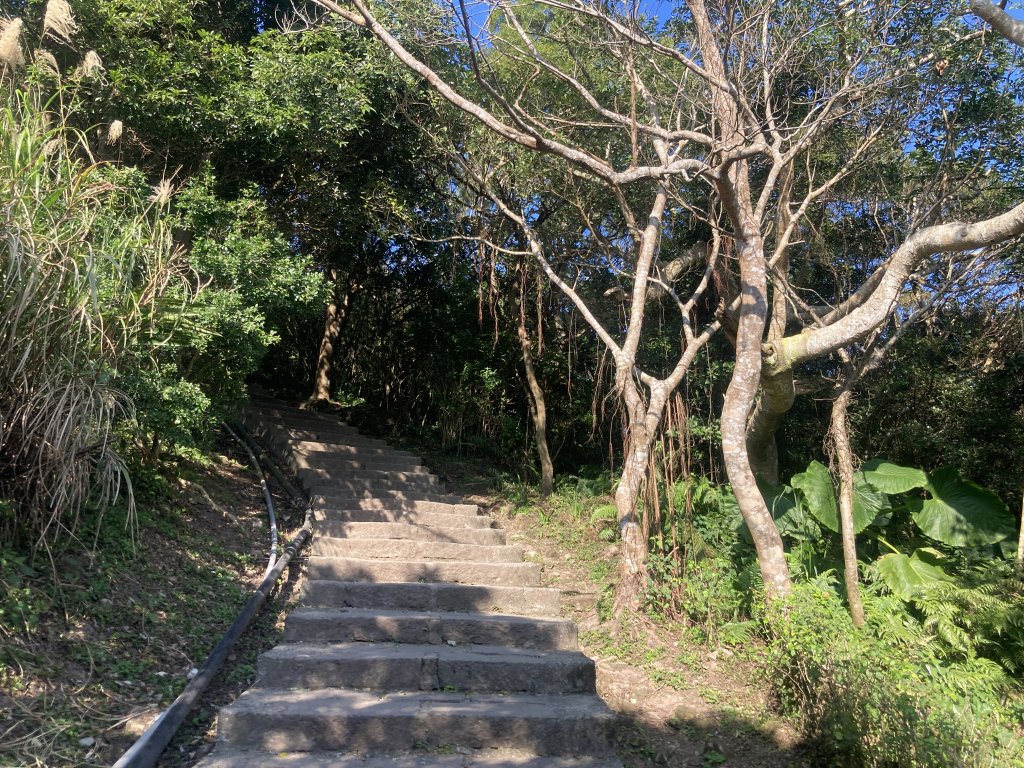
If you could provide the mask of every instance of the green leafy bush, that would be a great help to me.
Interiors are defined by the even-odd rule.
[[[763,616],[769,639],[766,674],[783,708],[799,717],[827,763],[854,766],[1001,766],[1024,765],[1024,749],[1019,731],[1021,705],[997,667],[985,659],[970,658],[954,663],[937,657],[929,644],[896,645],[855,629],[832,584],[822,579],[795,587],[792,599],[767,606]],[[866,600],[870,621],[886,620],[873,611],[884,606]]]

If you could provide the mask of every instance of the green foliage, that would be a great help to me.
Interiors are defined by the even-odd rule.
[[[884,529],[896,511],[905,510],[924,534],[936,541],[954,547],[978,547],[1002,541],[1013,535],[1016,526],[1012,516],[999,498],[993,493],[961,478],[955,469],[947,467],[929,473],[878,459],[867,462],[854,478],[854,529],[858,534],[871,526]],[[835,489],[828,468],[814,460],[805,472],[792,476],[792,488],[763,486],[762,491],[782,534],[805,540],[809,538],[798,525],[801,513],[809,513],[833,533],[840,530]],[[928,491],[929,498],[925,499],[915,493],[920,490]]]
[[[798,584],[791,599],[767,607],[764,617],[770,640],[766,675],[784,708],[799,715],[825,760],[852,766],[996,766],[1020,764],[1024,757],[1021,739],[1015,731],[1021,712],[1005,701],[1006,681],[986,660],[945,661],[934,657],[929,646],[909,645],[898,652],[871,633],[856,632],[841,602],[827,583]],[[867,600],[869,622],[877,621],[876,604]]]
[[[12,549],[0,549],[0,630],[5,629],[30,635],[36,629],[40,616],[53,604],[50,596],[32,584],[32,579],[38,576],[35,569],[30,565],[26,556]]]
[[[909,601],[940,581],[947,581],[951,579],[940,564],[945,559],[940,552],[932,548],[922,548],[913,552],[910,556],[897,552],[884,555],[877,560],[874,565],[882,579],[891,591],[903,599]]]
[[[719,486],[704,476],[692,476],[668,489],[673,499],[674,516],[666,517],[659,539],[672,548],[667,551],[653,551],[649,558],[650,582],[645,593],[645,608],[651,615],[678,619],[699,629],[710,642],[733,642],[743,630],[733,625],[742,625],[750,605],[750,585],[756,578],[752,547],[741,535],[740,512],[729,486]],[[725,637],[720,636],[721,627],[727,627]]]
[[[863,464],[862,471],[868,483],[884,493],[895,494],[905,493],[926,486],[928,481],[926,473],[921,469],[910,467],[902,467],[882,459],[874,459]]]
[[[0,437],[0,497],[11,500],[18,510],[0,532],[0,542],[22,537],[35,544],[61,539],[72,531],[83,504],[108,505],[128,483],[115,435],[117,427],[129,417],[132,407],[118,374],[134,365],[137,340],[163,311],[162,294],[179,286],[181,259],[173,249],[167,221],[136,186],[125,184],[110,168],[90,162],[83,136],[68,128],[61,104],[74,105],[73,91],[44,104],[37,92],[5,85],[0,97],[0,216],[6,235],[1,246],[4,290],[0,294],[0,419],[6,426]]]
[[[838,512],[838,505],[836,499],[836,495],[831,476],[827,468],[819,462],[813,461],[805,472],[793,476],[791,484],[794,489],[799,491],[807,510],[817,519],[833,531],[839,531]]]
[[[1014,520],[1003,503],[995,494],[972,483],[961,479],[953,468],[944,468],[929,474],[926,489],[932,497],[926,500],[910,499],[909,506],[912,517],[924,533],[941,542],[957,547],[976,547],[1003,541],[1015,532]]]
[[[860,455],[883,456],[904,467],[951,465],[978,484],[995,492],[1014,509],[1020,508],[1020,456],[1024,454],[1024,345],[1021,340],[1019,300],[1015,299],[1003,309],[980,307],[948,312],[931,328],[905,334],[883,363],[883,368],[867,380],[859,405],[851,414],[855,449]],[[1020,265],[1019,254],[1011,258]]]

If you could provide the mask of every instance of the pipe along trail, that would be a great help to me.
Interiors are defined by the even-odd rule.
[[[277,525],[269,489],[264,475],[253,449],[266,454],[240,426],[235,425],[241,436],[225,425],[225,429],[244,446],[260,477],[270,520],[272,540],[269,565],[262,581],[226,633],[182,692],[113,766],[113,768],[152,768],[185,719],[192,707],[208,686],[234,646],[265,601],[268,595],[292,559],[308,542],[312,532],[311,518],[312,507],[307,498],[296,489],[270,460],[267,465],[289,495],[306,506],[305,520],[299,532],[286,546],[281,556],[277,557]]]

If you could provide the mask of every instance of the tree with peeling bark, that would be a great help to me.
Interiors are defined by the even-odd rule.
[[[803,364],[852,348],[883,326],[916,275],[939,259],[988,250],[1024,232],[1024,204],[1007,200],[997,159],[1006,135],[996,128],[990,137],[961,138],[959,115],[975,87],[1013,102],[1005,88],[1007,55],[973,23],[942,8],[842,1],[819,4],[680,2],[671,21],[661,27],[636,5],[615,7],[576,0],[500,1],[451,8],[452,25],[462,30],[460,66],[444,70],[412,47],[415,19],[397,6],[318,0],[319,4],[369,32],[441,98],[515,149],[537,154],[563,179],[579,179],[606,191],[611,210],[579,221],[579,230],[600,239],[609,216],[626,224],[608,243],[617,253],[609,265],[627,285],[624,321],[614,326],[604,321],[575,285],[553,269],[534,222],[535,209],[513,207],[549,190],[519,189],[507,196],[489,168],[475,169],[490,202],[522,230],[527,248],[552,283],[565,294],[613,356],[616,387],[627,416],[622,475],[616,495],[622,541],[622,596],[635,598],[644,582],[647,544],[637,503],[666,402],[711,334],[724,327],[735,347],[735,364],[721,414],[724,465],[754,543],[768,595],[786,595],[791,583],[780,536],[757,485],[757,475],[772,478],[772,438],[796,393],[795,374]],[[650,296],[663,289],[678,306],[682,329],[676,365],[660,376],[637,364]],[[670,283],[659,270],[665,238],[680,225],[703,230],[709,245],[696,272]],[[865,236],[848,254],[822,243],[821,232],[846,227]],[[830,296],[812,295],[799,281],[824,269],[836,275]],[[719,291],[721,311],[698,326],[697,305],[712,285]]]

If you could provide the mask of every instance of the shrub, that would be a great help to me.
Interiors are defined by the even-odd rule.
[[[1024,749],[1016,729],[1021,712],[996,665],[987,659],[970,659],[953,664],[934,657],[927,642],[916,647],[897,648],[854,628],[845,608],[830,585],[818,581],[796,586],[792,598],[765,608],[764,619],[769,638],[767,676],[783,708],[798,715],[808,736],[814,741],[827,763],[855,766],[999,766],[1024,765]]]

